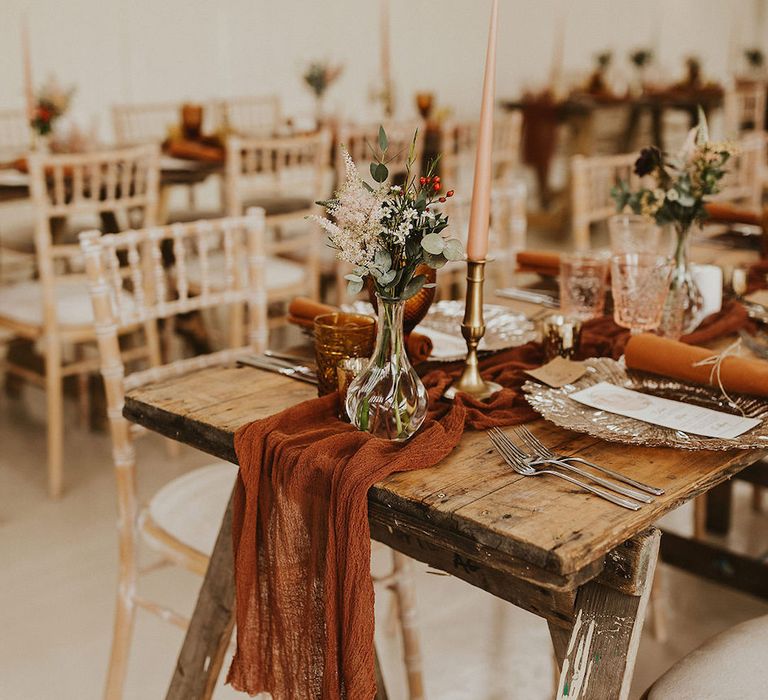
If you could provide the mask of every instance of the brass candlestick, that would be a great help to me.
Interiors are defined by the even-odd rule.
[[[485,327],[483,315],[483,290],[485,261],[467,260],[467,281],[465,311],[461,329],[467,344],[467,353],[464,370],[460,378],[447,389],[444,396],[451,401],[460,391],[479,399],[485,399],[502,389],[501,385],[484,380],[480,374],[478,365],[477,348],[479,343],[485,332]]]

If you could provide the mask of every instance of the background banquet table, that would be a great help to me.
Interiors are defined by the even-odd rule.
[[[697,452],[662,448],[641,448],[608,443],[537,421],[531,428],[547,444],[564,453],[574,452],[667,490],[665,495],[633,513],[549,480],[530,480],[513,473],[494,453],[484,432],[467,431],[455,451],[436,468],[397,474],[374,486],[369,493],[369,516],[373,538],[547,619],[560,662],[571,648],[570,669],[574,670],[576,648],[593,620],[596,625],[592,652],[602,661],[593,669],[589,688],[600,689],[598,697],[624,698],[628,690],[658,549],[659,533],[652,525],[665,513],[705,492],[765,455],[762,451]],[[315,395],[313,387],[249,367],[208,369],[134,391],[126,397],[125,417],[150,429],[235,463],[233,432],[246,422],[268,416]],[[228,509],[168,696],[174,698],[206,697],[204,688],[212,686],[231,630],[233,583]]]

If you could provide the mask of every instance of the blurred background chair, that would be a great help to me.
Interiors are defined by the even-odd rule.
[[[112,700],[122,698],[136,611],[139,607],[185,629],[189,621],[172,609],[144,597],[138,589],[139,570],[138,555],[140,538],[167,564],[173,564],[203,576],[236,475],[236,466],[223,461],[193,470],[165,484],[141,509],[136,496],[136,461],[133,439],[145,431],[122,418],[125,391],[168,377],[235,360],[239,355],[266,349],[267,337],[265,231],[263,211],[251,210],[248,216],[209,221],[204,228],[193,224],[141,230],[103,236],[96,230],[81,234],[81,245],[87,268],[102,373],[106,390],[118,496],[119,575],[115,619],[105,697]],[[141,369],[126,363],[119,336],[138,324],[157,326],[160,319],[169,322],[180,313],[230,308],[229,344],[220,351]],[[198,294],[193,295],[186,273],[196,258],[203,273]],[[222,268],[214,270],[205,262],[210,249],[217,246],[227,251]],[[173,250],[173,263],[167,265],[166,248]],[[120,303],[126,292],[131,292],[130,303]]]
[[[142,146],[129,149],[70,155],[30,155],[28,162],[33,203],[35,208],[35,244],[38,278],[3,287],[0,297],[0,326],[25,343],[27,350],[39,341],[43,356],[41,364],[32,356],[25,365],[10,356],[7,362],[7,372],[44,388],[46,392],[47,410],[49,494],[53,497],[61,495],[63,478],[63,382],[66,377],[77,376],[81,382],[81,396],[87,396],[87,375],[98,367],[98,363],[87,355],[86,345],[94,343],[93,317],[82,270],[80,248],[75,244],[62,242],[62,232],[52,229],[52,222],[65,223],[69,217],[100,217],[103,228],[116,229],[138,216],[144,224],[153,225],[157,206],[159,173],[157,146]],[[156,337],[150,332],[144,345],[134,348],[134,354],[149,356],[159,363],[159,348]]]
[[[276,136],[282,120],[282,110],[280,97],[276,95],[266,95],[262,96],[250,96],[224,99],[219,103],[221,123],[227,131],[240,136],[257,137],[267,138]]]

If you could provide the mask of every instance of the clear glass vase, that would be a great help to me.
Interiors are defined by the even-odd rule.
[[[659,327],[659,334],[665,337],[677,339],[683,335],[692,332],[700,323],[703,318],[704,299],[693,277],[689,257],[690,240],[693,227],[675,224],[675,236],[674,265],[661,323]]]
[[[347,392],[346,409],[351,421],[358,429],[388,440],[405,441],[415,434],[424,421],[427,411],[427,393],[423,384],[408,360],[405,350],[403,327],[403,312],[405,302],[384,299],[377,295],[378,307],[378,321],[376,347],[368,365],[351,383]]]

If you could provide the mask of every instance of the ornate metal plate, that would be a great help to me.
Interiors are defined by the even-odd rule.
[[[523,389],[530,405],[546,419],[561,427],[591,435],[608,441],[647,446],[664,446],[695,450],[699,449],[718,450],[756,448],[768,448],[768,400],[744,395],[731,395],[738,408],[728,402],[717,388],[689,384],[661,376],[629,370],[622,363],[606,358],[593,358],[586,361],[588,373],[576,382],[558,389],[554,389],[530,380],[524,384]],[[747,417],[759,418],[764,421],[751,430],[732,440],[704,437],[655,425],[586,406],[569,398],[570,394],[603,381],[657,396],[739,415],[739,407]]]
[[[460,328],[464,313],[464,302],[456,300],[445,300],[434,303],[428,313],[415,330],[430,337],[433,342],[433,351],[429,358],[430,361],[445,362],[462,360],[466,355],[466,347]],[[479,346],[479,351],[497,351],[519,346],[538,338],[536,326],[522,314],[515,312],[504,306],[485,304],[484,309],[484,318],[486,326],[486,333]],[[343,305],[341,309],[374,315],[372,307],[368,302],[358,301],[350,305]]]

